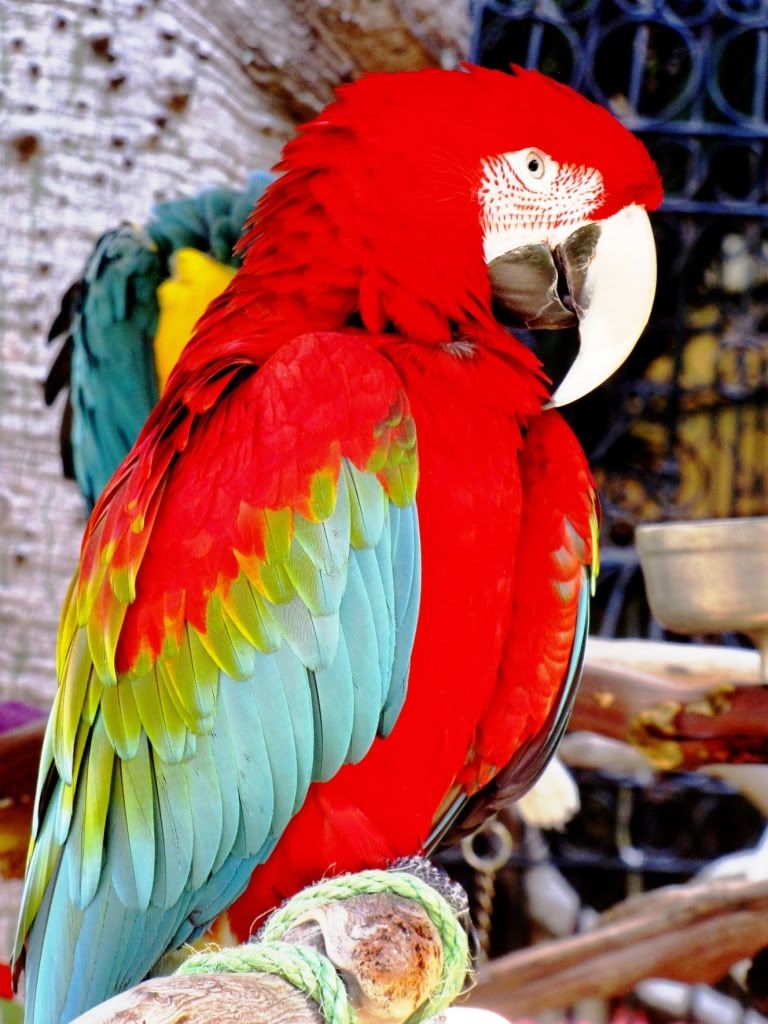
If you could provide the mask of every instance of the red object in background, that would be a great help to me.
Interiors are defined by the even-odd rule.
[[[12,986],[10,966],[6,963],[0,963],[0,998],[10,1000],[14,998]]]

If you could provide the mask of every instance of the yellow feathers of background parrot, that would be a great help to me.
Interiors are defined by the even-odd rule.
[[[175,252],[171,259],[171,276],[156,288],[159,307],[159,319],[154,341],[154,356],[160,394],[165,390],[169,376],[192,333],[195,325],[211,301],[221,293],[234,275],[235,268],[221,263],[201,251],[191,248],[184,248]]]

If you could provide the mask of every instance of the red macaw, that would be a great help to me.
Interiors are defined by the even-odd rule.
[[[574,400],[614,370],[634,344],[649,316],[655,284],[655,254],[648,216],[661,200],[660,178],[646,150],[609,113],[535,72],[469,69],[371,76],[349,86],[292,141],[244,239],[242,268],[204,316],[140,436],[95,507],[62,617],[58,654],[59,688],[47,730],[15,957],[17,972],[26,962],[27,1022],[63,1022],[145,976],[164,952],[199,934],[227,907],[233,936],[244,939],[259,913],[327,872],[371,867],[430,846],[481,797],[492,802],[495,785],[525,789],[544,766],[568,718],[586,630],[590,580],[596,555],[596,500],[583,452],[549,400],[538,359],[499,323],[502,308],[533,328],[579,323],[581,351],[553,401]]]

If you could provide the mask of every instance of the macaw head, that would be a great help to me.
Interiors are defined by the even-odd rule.
[[[392,330],[431,343],[499,338],[499,320],[533,328],[579,327],[580,352],[551,400],[558,405],[574,400],[601,383],[623,362],[641,334],[650,313],[656,282],[655,249],[647,212],[662,202],[661,181],[645,147],[607,111],[538,72],[514,68],[512,75],[467,66],[458,72],[433,70],[394,75],[371,75],[339,90],[338,97],[287,146],[280,167],[286,174],[269,190],[259,209],[247,245],[246,268],[271,276],[290,268],[301,274],[302,300],[328,313],[328,327],[341,310],[347,322],[361,322],[370,331]]]

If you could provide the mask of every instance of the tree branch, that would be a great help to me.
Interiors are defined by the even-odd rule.
[[[72,1024],[175,1024],[183,1020],[219,1022],[223,1024],[323,1024],[323,1018],[317,1006],[284,979],[267,974],[210,974],[191,977],[172,976],[150,980],[111,999],[79,1017]]]
[[[479,970],[477,984],[470,994],[469,1003],[515,1017],[570,1005],[588,997],[604,998],[625,993],[643,978],[660,977],[683,982],[714,982],[723,977],[734,962],[749,957],[768,944],[768,882],[727,881],[715,882],[709,880],[664,888],[629,899],[603,915],[595,927],[578,936],[546,943],[491,961]]]
[[[588,730],[633,743],[648,759],[655,768],[663,770],[693,769],[712,763],[768,763],[768,688],[758,686],[759,658],[752,652],[678,644],[626,643],[591,643],[570,727],[575,730]]]

